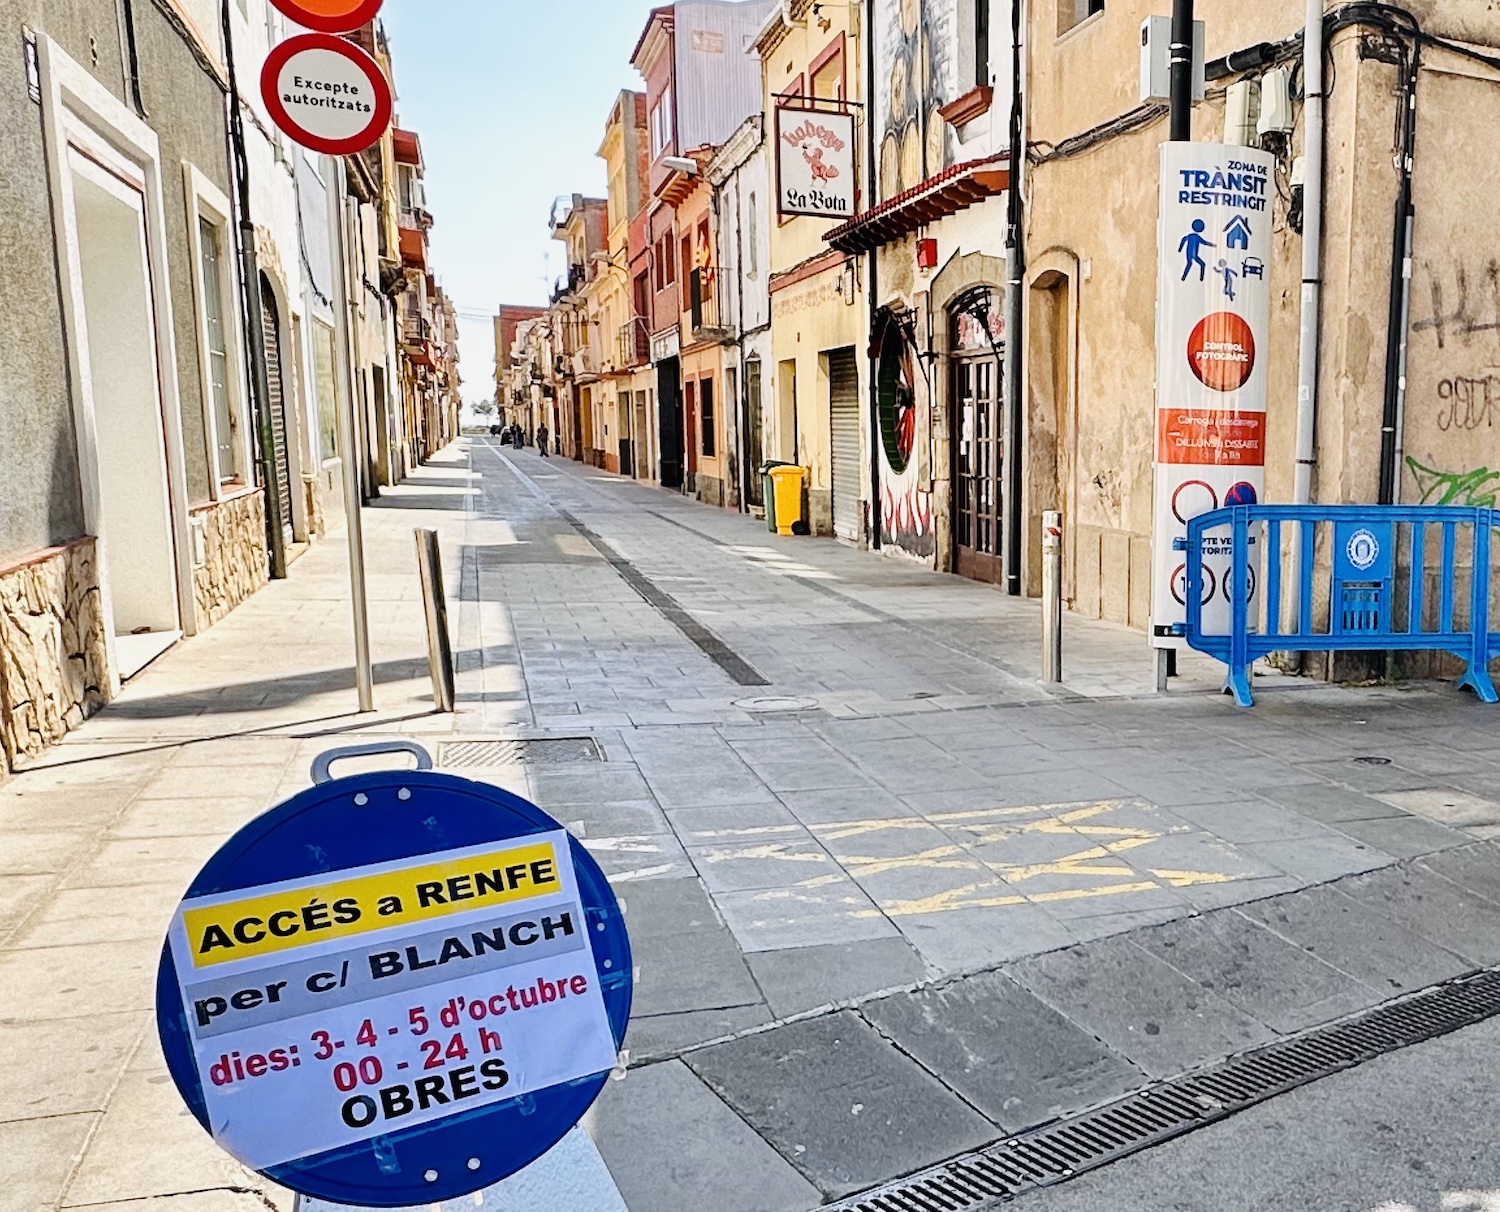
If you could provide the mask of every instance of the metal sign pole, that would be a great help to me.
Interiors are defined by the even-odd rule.
[[[331,220],[335,228],[337,265],[334,280],[336,317],[335,330],[336,355],[341,368],[341,396],[337,412],[346,519],[355,656],[355,675],[360,713],[375,711],[370,644],[358,460],[359,454],[355,447],[353,356],[350,328],[351,318],[347,280],[348,254],[346,231],[346,169],[342,157],[330,158],[336,183],[328,192]]]

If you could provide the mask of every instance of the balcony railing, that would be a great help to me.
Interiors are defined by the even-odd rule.
[[[691,271],[689,282],[689,309],[691,317],[691,328],[695,338],[724,335],[720,321],[717,295],[713,292],[710,273],[698,267]]]
[[[650,335],[645,318],[637,316],[620,328],[617,335],[618,349],[618,361],[621,366],[636,366],[646,364],[650,359]]]

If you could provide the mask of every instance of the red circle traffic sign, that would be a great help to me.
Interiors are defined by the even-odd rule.
[[[269,113],[280,129],[304,147],[331,155],[356,154],[378,141],[390,123],[393,106],[391,86],[374,58],[346,39],[322,33],[308,33],[292,37],[272,48],[262,71],[261,92]]]
[[[1248,322],[1235,313],[1223,311],[1207,315],[1194,329],[1189,340],[1187,354],[1192,373],[1209,389],[1223,393],[1239,391],[1250,378],[1255,368],[1256,346],[1253,332]]]
[[[384,0],[271,0],[274,6],[287,17],[308,29],[326,33],[344,33],[358,28],[375,17]]]

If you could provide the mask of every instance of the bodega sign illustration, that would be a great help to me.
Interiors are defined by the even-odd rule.
[[[261,74],[261,95],[275,124],[301,146],[330,155],[348,155],[362,151],[379,141],[390,123],[393,106],[391,87],[376,61],[362,49],[343,38],[322,32],[293,36],[271,49]]]
[[[1210,143],[1167,143],[1162,146],[1158,290],[1156,471],[1153,549],[1153,642],[1159,647],[1180,646],[1172,628],[1185,622],[1185,559],[1172,547],[1193,517],[1224,506],[1256,504],[1264,495],[1267,390],[1266,351],[1269,323],[1273,158],[1254,149]],[[1228,533],[1208,536],[1204,565],[1204,627],[1211,632],[1227,629],[1232,598]],[[1252,563],[1252,579],[1240,592],[1256,595]]]
[[[855,208],[854,119],[852,115],[792,107],[779,107],[776,111],[776,134],[780,216],[852,217]]]
[[[157,1001],[164,1048],[183,1095],[219,1144],[246,1165],[302,1192],[343,1203],[394,1206],[456,1197],[493,1184],[541,1155],[575,1124],[616,1062],[629,1005],[631,968],[618,906],[592,859],[540,810],[495,788],[442,775],[406,772],[329,781],[249,826],[213,860],[178,909],[167,937]],[[311,872],[295,870],[318,852],[346,860]]]

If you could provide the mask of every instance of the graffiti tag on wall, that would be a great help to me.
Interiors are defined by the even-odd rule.
[[[1426,466],[1413,457],[1407,456],[1407,466],[1418,486],[1421,504],[1444,506],[1452,505],[1481,508],[1496,508],[1500,503],[1500,471],[1481,467],[1467,472],[1445,472]]]

